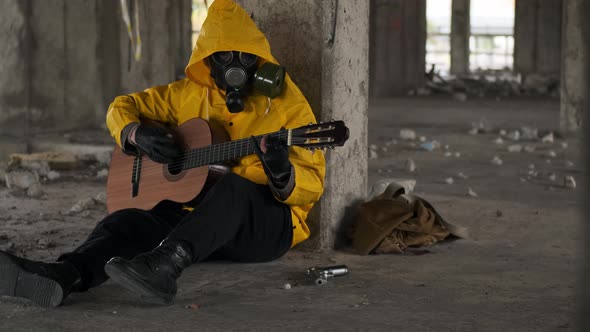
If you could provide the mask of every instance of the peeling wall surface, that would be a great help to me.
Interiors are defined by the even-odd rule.
[[[590,84],[590,79],[586,70],[586,66],[589,60],[589,56],[585,42],[587,30],[583,30],[584,22],[587,18],[582,9],[584,0],[569,0],[564,3],[563,17],[564,27],[563,32],[564,36],[563,40],[563,44],[561,82],[561,128],[564,132],[572,132],[580,130],[582,126],[582,121],[584,114],[584,109],[590,98],[587,94],[587,88]]]
[[[514,62],[514,70],[519,73],[528,74],[540,74],[553,75],[557,76],[560,72],[561,61],[562,9],[564,2],[563,0],[517,0],[515,8],[515,26],[514,31],[515,39]]]
[[[424,83],[426,31],[426,0],[370,0],[371,7],[370,58],[371,96],[380,97],[389,97],[399,95],[405,95],[410,89],[421,87]]]
[[[249,13],[254,14],[254,20],[269,40],[274,56],[282,63],[309,101],[319,121],[327,121],[331,119],[344,120],[350,130],[350,137],[345,146],[326,153],[327,169],[324,196],[315,207],[308,220],[312,233],[310,240],[304,242],[301,246],[317,249],[333,247],[341,235],[341,231],[350,221],[352,205],[365,198],[367,183],[367,143],[369,6],[368,2],[348,0],[314,1],[310,0],[302,1],[272,0],[262,2],[238,1]]]
[[[174,1],[139,1],[140,24],[144,55],[139,62],[128,61],[128,40],[126,28],[121,22],[120,0],[79,0],[75,1],[59,0],[44,1],[26,0],[2,0],[0,15],[0,42],[3,46],[0,67],[0,134],[15,138],[25,132],[32,134],[57,132],[72,129],[99,128],[103,126],[107,106],[116,95],[139,90],[158,84],[165,84],[175,79],[177,70],[186,64],[191,51],[190,38],[190,0]]]

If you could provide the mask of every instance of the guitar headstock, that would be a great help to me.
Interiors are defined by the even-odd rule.
[[[349,130],[345,125],[343,121],[331,121],[329,122],[321,123],[304,126],[291,130],[290,141],[290,145],[311,149],[333,148],[337,146],[343,146],[346,141],[349,137]]]

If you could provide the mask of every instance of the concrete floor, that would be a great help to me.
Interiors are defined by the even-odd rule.
[[[110,282],[83,294],[72,294],[61,308],[51,309],[38,308],[6,298],[0,300],[0,329],[11,331],[47,330],[104,330],[179,331],[199,329],[209,331],[248,330],[395,331],[538,331],[575,329],[575,298],[582,255],[581,214],[583,185],[586,175],[581,164],[580,141],[577,137],[556,140],[553,144],[529,143],[538,146],[534,153],[508,153],[506,147],[494,144],[495,134],[467,135],[472,122],[485,118],[494,128],[517,129],[525,125],[551,130],[558,125],[558,102],[554,100],[470,100],[460,103],[446,98],[377,100],[371,104],[369,142],[378,146],[378,158],[370,160],[370,183],[383,178],[411,178],[417,180],[416,192],[431,202],[448,221],[469,228],[472,238],[434,245],[426,255],[386,255],[361,257],[345,251],[321,254],[293,250],[278,261],[265,264],[239,264],[208,262],[186,269],[179,282],[179,292],[175,305],[156,307],[139,304],[133,296]],[[61,214],[82,197],[91,197],[104,190],[104,182],[68,178],[44,186],[47,196],[39,201],[18,196],[0,188],[0,249],[12,242],[14,251],[38,259],[50,259],[75,246],[105,212],[104,206],[96,205],[87,216]],[[347,264],[351,271],[349,276],[333,280],[323,287],[312,286],[303,274],[309,266]],[[399,139],[399,128],[411,128],[421,135],[449,145],[449,151],[462,153],[459,158],[444,156],[444,147],[429,153]],[[573,175],[579,186],[574,190],[565,189],[561,183],[564,175]],[[415,160],[418,169],[413,173],[406,172],[404,165],[407,158]],[[527,179],[528,164],[536,164],[539,177]],[[503,159],[502,167],[489,162],[496,155]],[[478,197],[466,196],[468,186],[478,193]],[[380,149],[393,139],[398,140],[385,151]],[[550,172],[557,174],[556,183],[547,179]],[[557,158],[546,157],[548,150],[555,150]],[[445,184],[446,177],[454,177],[455,184]],[[191,304],[199,304],[198,310],[185,308]],[[287,282],[295,286],[289,290],[282,289]],[[462,171],[469,179],[456,177]],[[568,149],[563,149],[561,142],[568,142]]]

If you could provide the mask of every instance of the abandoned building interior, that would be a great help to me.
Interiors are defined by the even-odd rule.
[[[267,38],[274,56],[307,99],[317,121],[343,120],[349,131],[344,145],[324,150],[326,169],[323,194],[306,219],[312,235],[279,259],[265,263],[238,263],[212,259],[189,266],[180,276],[175,302],[167,307],[143,304],[112,280],[86,292],[72,293],[58,308],[46,308],[16,297],[0,296],[0,330],[19,331],[141,330],[272,331],[313,329],[323,331],[485,331],[590,330],[589,266],[584,265],[590,231],[582,216],[588,179],[583,129],[590,104],[590,1],[582,0],[263,0],[236,0]],[[213,0],[1,0],[0,9],[0,250],[32,260],[50,262],[79,246],[107,213],[107,182],[113,149],[118,149],[106,123],[107,109],[114,98],[182,79]],[[446,233],[413,245],[407,232],[392,232],[361,254],[355,242],[372,203],[390,193],[389,188],[402,188],[405,194],[432,217]],[[316,282],[307,269],[344,265],[347,269]],[[0,262],[0,290],[3,270]]]

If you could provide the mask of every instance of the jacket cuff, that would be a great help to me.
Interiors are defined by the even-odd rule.
[[[291,194],[294,188],[295,184],[295,171],[293,166],[291,165],[290,177],[289,178],[285,186],[282,188],[277,187],[273,181],[269,181],[269,186],[274,195],[280,200],[283,201],[287,199]]]
[[[139,127],[139,123],[135,122],[133,122],[124,127],[122,131],[121,132],[121,147],[123,152],[127,154],[133,155],[137,155],[138,151],[136,147],[132,145],[129,139],[129,135],[138,125]]]

